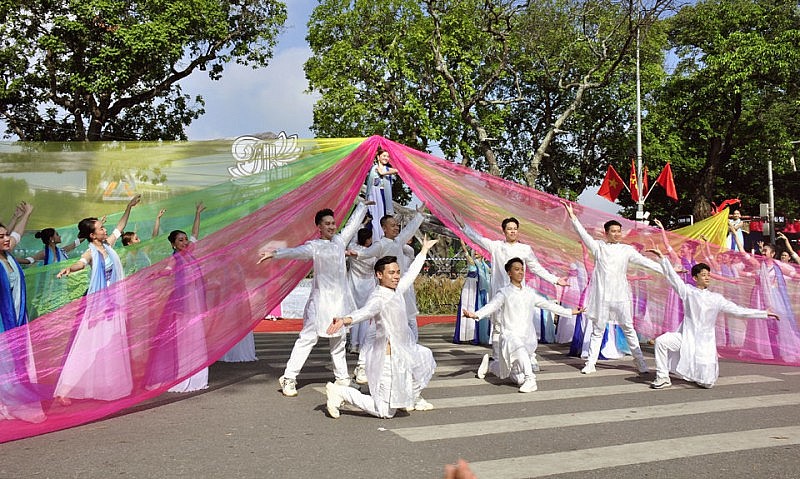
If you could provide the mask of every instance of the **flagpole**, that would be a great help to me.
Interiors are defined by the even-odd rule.
[[[642,142],[641,109],[641,91],[640,68],[640,27],[641,19],[637,18],[636,47],[636,113],[637,135],[637,188],[638,192],[637,207],[635,219],[638,221],[644,221],[644,204],[645,198],[643,197],[641,185],[643,185]],[[637,17],[641,15],[637,12]]]

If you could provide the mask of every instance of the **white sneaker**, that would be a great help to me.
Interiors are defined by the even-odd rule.
[[[286,378],[282,375],[279,379],[279,383],[281,386],[282,394],[287,397],[294,397],[298,395],[296,388],[296,379]]]
[[[480,365],[477,371],[477,378],[484,379],[488,371],[489,367],[489,354],[484,354],[481,361]]]
[[[351,386],[351,382],[350,378],[341,378],[335,380],[334,383],[338,386],[348,387]]]
[[[641,357],[635,357],[634,360],[639,373],[643,374],[649,372],[649,369],[645,359],[643,356],[639,356]]]
[[[669,377],[658,377],[651,383],[650,387],[653,389],[662,389],[667,388],[671,386],[671,381]]]
[[[586,364],[583,369],[582,367],[581,373],[584,374],[591,374],[596,372],[596,369],[594,364],[590,363],[586,363]]]
[[[326,404],[326,408],[330,417],[335,419],[340,417],[340,413],[339,409],[344,402],[344,399],[338,390],[339,386],[333,383],[329,382],[326,385],[326,395],[327,399]]]
[[[519,389],[519,393],[528,393],[532,392],[537,391],[538,387],[536,381],[534,377],[526,377],[525,381],[522,384]]]
[[[430,403],[420,396],[416,400],[414,404],[413,410],[420,411],[428,411],[434,409],[434,406]]]
[[[355,378],[355,382],[360,385],[368,384],[368,378],[367,378],[365,366],[360,365],[355,368],[354,374]]]

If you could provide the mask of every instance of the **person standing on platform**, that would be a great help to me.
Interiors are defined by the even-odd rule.
[[[393,204],[393,196],[392,187],[398,173],[398,171],[389,164],[390,160],[389,153],[382,148],[378,146],[375,164],[372,167],[368,175],[366,186],[366,199],[375,203],[369,208],[372,219],[371,226],[373,242],[378,241],[383,234],[382,225],[379,221],[385,216],[392,216],[395,214]]]

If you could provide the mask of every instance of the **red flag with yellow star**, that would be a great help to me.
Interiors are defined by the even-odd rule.
[[[609,165],[606,175],[597,193],[598,195],[607,199],[612,202],[614,202],[623,188],[624,186],[623,180],[613,167],[612,165]]]

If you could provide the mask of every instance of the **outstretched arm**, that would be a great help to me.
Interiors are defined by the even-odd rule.
[[[533,306],[537,308],[544,309],[560,316],[569,316],[578,314],[585,311],[585,307],[575,308],[567,308],[549,300],[541,295],[534,293],[534,297]]]
[[[157,215],[155,219],[154,226],[151,238],[154,238],[158,236],[160,231],[160,224],[161,218],[164,214],[166,211],[166,209],[161,209]]]
[[[367,204],[374,204],[374,202],[359,202],[355,209],[353,211],[348,221],[339,234],[345,246],[349,244],[360,228],[363,222],[363,220],[367,212]]]
[[[68,267],[64,268],[57,273],[57,278],[61,278],[64,276],[68,276],[70,273],[79,271],[85,268],[86,265],[91,263],[91,248],[83,253],[80,259]]]
[[[121,235],[127,225],[131,211],[132,207],[137,205],[141,200],[141,195],[135,195],[128,203],[124,212],[122,216],[118,222],[115,229]],[[116,241],[119,236],[113,234],[108,237],[107,241],[109,245],[113,245]]]
[[[18,258],[17,261],[21,264],[34,264],[39,261],[43,261],[45,254],[44,250],[38,252],[34,255],[30,257],[22,258]]]
[[[680,259],[670,244],[667,237],[665,228],[662,223],[658,219],[654,219],[654,224],[659,228],[662,240],[671,260],[679,263]]]
[[[378,315],[384,306],[384,299],[376,295],[371,295],[363,307],[343,317],[334,317],[331,324],[327,330],[327,334],[334,334],[339,331],[343,327],[368,320]]]
[[[742,307],[724,298],[720,309],[725,313],[735,316],[751,318],[756,318],[765,319],[770,317],[779,320],[778,315],[768,310],[763,310],[747,308]]]
[[[784,234],[783,232],[777,232],[777,238],[784,242],[787,251],[795,262],[800,263],[800,256],[794,251],[788,238]]]
[[[308,243],[292,248],[283,248],[262,252],[259,253],[259,259],[257,265],[266,260],[273,259],[287,259],[308,260],[312,260],[314,254],[313,247]]]
[[[405,272],[401,278],[396,289],[398,293],[402,294],[412,286],[417,276],[422,269],[428,252],[439,240],[429,240],[426,235],[423,240],[421,250],[409,267],[408,271]]]
[[[412,220],[402,228],[395,240],[396,243],[401,244],[406,244],[414,235],[424,221],[424,217],[421,211],[424,209],[424,205],[417,205],[416,214]]]
[[[206,208],[202,201],[196,204],[196,210],[192,228],[192,236],[195,240],[199,238],[200,222],[200,218],[201,212],[205,210]]]
[[[464,252],[467,263],[471,266],[475,266],[475,262],[466,245],[463,240],[459,239],[462,250]]]
[[[63,249],[66,253],[70,252],[79,246],[83,239],[78,238],[72,243],[71,243],[63,248]],[[44,255],[42,251],[42,253],[42,258]]]
[[[484,237],[479,234],[473,229],[468,225],[466,225],[460,217],[454,214],[453,215],[454,221],[458,224],[460,228],[469,239],[474,243],[478,245],[485,250],[491,252],[492,250],[491,245],[492,241]]]
[[[533,248],[528,248],[529,251],[525,258],[521,258],[525,261],[528,270],[550,283],[562,286],[566,286],[567,284],[566,280],[559,278],[542,266],[532,249]]]
[[[16,208],[9,227],[11,231],[10,234],[10,249],[13,250],[18,243],[24,231],[33,209],[32,205],[26,202],[21,202]]]
[[[685,298],[687,290],[687,287],[683,280],[677,274],[672,266],[668,257],[664,256],[662,252],[657,248],[656,248],[646,250],[646,252],[652,253],[659,257],[660,261],[660,269],[670,285],[676,292],[681,299]]]
[[[477,319],[488,317],[501,309],[505,301],[505,296],[501,290],[494,294],[491,300],[485,305],[476,311],[472,312],[465,309],[462,310],[462,313],[466,318]]]
[[[565,200],[560,200],[565,209],[572,223],[575,230],[578,234],[582,242],[592,255],[596,257],[599,249],[597,242],[585,229],[578,219],[574,212],[573,206]]]

